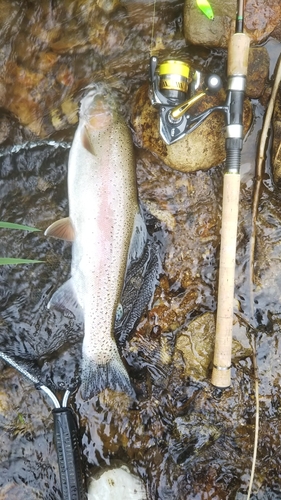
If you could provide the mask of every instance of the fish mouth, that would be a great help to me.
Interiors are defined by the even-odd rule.
[[[106,128],[110,126],[113,121],[115,108],[115,102],[111,94],[109,89],[104,85],[95,85],[87,94],[81,101],[81,108],[80,115],[83,120],[90,129],[94,130],[98,130]]]

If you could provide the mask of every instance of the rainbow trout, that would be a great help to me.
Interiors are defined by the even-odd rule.
[[[76,302],[82,310],[84,322],[84,329],[81,394],[84,399],[88,399],[108,387],[117,391],[125,392],[134,398],[134,393],[126,370],[121,360],[113,335],[115,319],[123,315],[120,303],[126,269],[131,262],[141,257],[147,238],[147,231],[138,204],[133,146],[131,134],[125,122],[118,112],[113,98],[106,85],[100,84],[94,86],[81,101],[79,121],[70,152],[68,170],[69,217],[55,222],[45,231],[46,235],[73,241],[72,256],[71,278],[55,292],[48,306],[60,309],[71,309]]]

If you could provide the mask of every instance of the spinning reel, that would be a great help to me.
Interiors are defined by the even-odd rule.
[[[201,82],[202,78],[201,73],[192,69],[187,63],[176,60],[167,60],[159,64],[157,57],[153,56],[150,59],[150,78],[152,89],[151,101],[154,106],[159,108],[160,120],[160,134],[164,141],[169,145],[174,143],[193,131],[214,111],[226,111],[225,106],[219,106],[213,107],[197,115],[192,115],[189,111],[192,107],[194,103],[201,99],[205,94],[213,94],[219,91],[222,86],[221,78],[218,75],[212,74],[208,76],[205,82]]]

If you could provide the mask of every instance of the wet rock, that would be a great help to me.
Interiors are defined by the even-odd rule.
[[[4,109],[0,109],[0,146],[6,146],[15,143],[19,144],[27,140],[32,139],[32,133],[24,129],[20,124],[13,114],[8,112]]]
[[[280,187],[281,185],[281,92],[279,88],[279,90],[274,107],[273,120],[273,139],[271,153],[271,161],[273,172],[273,178],[275,183]]]
[[[140,478],[135,475],[130,473],[130,471],[126,465],[122,465],[118,467],[105,470],[97,476],[92,477],[91,480],[88,492],[88,500],[110,500],[113,498],[121,498],[124,500],[129,500],[133,498],[136,500],[146,500],[147,498],[144,485],[140,479]]]
[[[281,19],[280,22],[276,27],[271,34],[272,38],[273,38],[279,41],[280,43],[281,41]]]
[[[103,10],[108,13],[112,12],[113,11],[118,7],[120,3],[119,0],[97,0],[97,5]]]
[[[175,352],[173,362],[176,370],[183,370],[183,376],[189,379],[201,381],[209,376],[213,358],[215,335],[215,314],[208,312],[190,322],[188,326],[183,328],[177,338],[175,346]],[[236,318],[233,331],[232,358],[233,363],[237,363],[241,360],[251,356],[252,352],[245,330]]]
[[[169,231],[173,231],[175,228],[176,223],[175,219],[171,213],[167,210],[159,208],[159,204],[156,202],[152,202],[154,201],[147,200],[146,205],[147,208],[151,214],[164,224]]]
[[[205,314],[194,320],[189,324],[185,331],[183,329],[177,339],[174,360],[174,365],[180,367],[184,363],[184,371],[185,377],[191,377],[197,380],[207,377],[208,372],[213,356],[215,332],[215,321],[213,313],[205,313]]]
[[[214,14],[214,20],[210,21],[198,8],[195,0],[186,0],[184,10],[184,28],[185,38],[187,42],[195,45],[207,45],[211,47],[219,47],[226,48],[230,37],[234,33],[235,29],[236,10],[237,4],[236,0],[230,0],[222,2],[219,0],[213,0],[211,3]],[[281,4],[275,0],[246,0],[245,5],[244,32],[250,36],[252,42],[256,43],[260,43],[264,41],[280,26]]]
[[[164,242],[165,258],[163,263],[165,275],[160,278],[160,286],[154,298],[154,302],[149,317],[151,330],[168,333],[172,331],[178,331],[195,310],[198,316],[207,310],[212,311],[215,307],[216,273],[216,249],[220,240],[220,225],[222,174],[222,168],[216,168],[198,172],[192,175],[159,165],[159,160],[153,155],[141,150],[144,161],[138,161],[139,194],[145,205],[148,201],[158,208],[156,213],[166,226],[166,234]],[[143,335],[148,335],[144,329]],[[201,210],[204,202],[204,211]],[[152,362],[155,363],[155,355]]]
[[[195,45],[207,45],[213,47],[222,47],[226,49],[231,32],[234,32],[234,26],[236,15],[236,10],[237,4],[236,0],[229,0],[222,2],[219,0],[213,0],[211,3],[214,14],[214,19],[210,20],[200,11],[195,0],[186,0],[184,6],[184,33],[186,42]]]
[[[6,114],[3,113],[2,117],[0,114],[0,144],[4,143],[8,138],[11,133],[11,129],[12,129],[11,123]]]
[[[246,95],[253,99],[259,98],[263,94],[268,77],[269,73],[269,65],[270,63],[268,51],[265,47],[251,47],[249,53],[248,71],[247,78]]]
[[[0,462],[1,477],[0,482],[0,500],[6,500],[18,499],[19,500],[53,498],[59,485],[57,457],[53,441],[53,423],[50,414],[50,404],[32,384],[11,368],[5,368],[1,373],[0,378],[2,390],[0,395],[3,400],[0,412],[1,455]],[[37,471],[41,466],[42,455],[45,455],[44,466],[48,472],[48,481],[38,480],[35,473],[30,479],[30,471]],[[8,472],[9,467],[12,471],[10,476]],[[39,454],[35,451],[40,449]],[[5,464],[9,464],[8,468]]]
[[[133,126],[136,133],[138,144],[142,147],[148,149],[157,154],[166,165],[183,172],[193,172],[199,170],[205,170],[217,165],[223,161],[225,157],[224,115],[220,112],[214,112],[195,130],[179,141],[171,145],[166,145],[160,136],[159,131],[159,116],[158,112],[151,104],[148,95],[148,84],[144,84],[136,94],[135,103],[132,119]],[[205,96],[199,102],[194,104],[192,108],[192,113],[198,114],[211,107],[224,104],[225,98],[225,94],[222,90],[215,96]],[[245,100],[244,122],[245,134],[248,129],[252,120],[252,113],[250,101]]]
[[[38,489],[33,488],[25,485],[24,489],[22,485],[18,484],[17,485],[16,481],[7,481],[1,489],[0,496],[0,500],[26,500],[28,497],[30,500],[37,499],[43,499],[42,492]]]
[[[257,44],[263,42],[273,33],[276,28],[280,27],[281,9],[281,2],[274,0],[247,0],[245,4],[245,20],[244,27],[245,31],[250,37],[252,42]]]
[[[206,421],[204,416],[199,417],[196,415],[192,414],[187,417],[179,417],[174,420],[174,434],[178,439],[171,439],[170,451],[176,463],[182,463],[187,464],[196,457],[201,454],[217,440],[221,436],[221,431],[217,425],[213,425]]]
[[[46,85],[46,80],[44,83],[44,77],[43,73],[24,68],[13,62],[7,63],[9,74],[6,83],[10,84],[13,91],[11,96],[6,102],[6,106],[19,120],[23,125],[27,125],[30,130],[37,135],[40,135],[42,128],[42,98],[40,88],[42,85]]]
[[[95,79],[107,77],[121,92],[124,103],[130,98],[132,85],[136,87],[140,77],[143,78],[147,71],[147,55],[151,45],[151,20],[153,16],[153,5],[147,0],[144,2],[122,0],[99,0],[96,2],[50,2],[45,0],[40,3],[40,9],[35,16],[33,3],[22,4],[20,10],[17,4],[5,0],[0,10],[0,19],[4,19],[0,30],[2,42],[0,51],[0,62],[1,62],[0,104],[14,114],[27,129],[42,139],[74,122],[73,116],[64,116],[63,103],[73,101],[73,96]],[[163,1],[156,9],[154,46],[173,53],[186,47],[182,31],[183,0]],[[188,29],[192,29],[197,18],[199,24],[195,30],[199,35],[198,43],[207,43],[198,29],[206,23],[206,32],[217,38],[216,21],[220,12],[227,10],[227,19],[222,23],[222,38],[227,39],[227,27],[235,19],[236,1],[213,2],[216,16],[214,22],[209,21],[197,7],[195,1],[188,0],[193,10]],[[264,14],[271,23],[271,18],[278,10],[273,1]],[[265,9],[261,4],[258,14]],[[128,77],[132,76],[130,85],[128,85]]]

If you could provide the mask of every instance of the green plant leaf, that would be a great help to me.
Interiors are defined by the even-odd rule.
[[[5,265],[22,264],[41,263],[45,261],[37,260],[28,259],[14,258],[1,258],[0,256],[0,265]]]
[[[0,221],[0,228],[15,229],[21,230],[25,230],[31,232],[41,231],[41,230],[36,228],[24,225],[13,223],[8,222]]]

